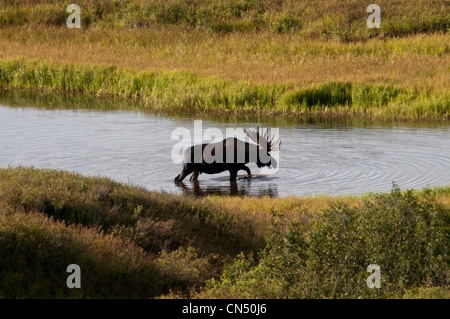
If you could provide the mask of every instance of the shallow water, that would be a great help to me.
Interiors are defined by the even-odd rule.
[[[150,190],[202,195],[208,193],[259,196],[263,195],[274,196],[330,194],[359,194],[368,192],[391,191],[393,180],[403,189],[450,184],[450,125],[440,125],[432,127],[395,125],[382,126],[329,123],[315,123],[277,118],[261,121],[248,119],[244,122],[223,118],[219,121],[203,120],[203,130],[212,127],[220,128],[225,133],[226,128],[266,126],[279,128],[282,146],[279,156],[279,168],[274,175],[269,169],[259,170],[255,164],[248,164],[253,173],[261,175],[252,179],[241,179],[231,185],[227,179],[228,173],[213,175],[201,174],[198,183],[189,182],[188,177],[181,186],[174,185],[173,179],[179,172],[182,165],[173,163],[170,152],[177,141],[170,139],[174,128],[185,127],[193,133],[193,117],[173,117],[129,111],[51,110],[29,107],[10,107],[0,105],[0,167],[13,166],[33,166],[37,168],[51,168],[78,172],[87,175],[98,175],[110,177],[118,181],[140,185]]]

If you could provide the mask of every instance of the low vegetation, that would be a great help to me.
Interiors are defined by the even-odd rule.
[[[84,177],[76,173],[28,168],[0,168],[0,297],[28,298],[41,297],[111,298],[196,297],[200,298],[247,297],[293,298],[302,297],[365,298],[388,297],[448,297],[450,192],[448,187],[402,192],[396,186],[390,194],[370,194],[360,197],[315,197],[259,198],[211,196],[198,198],[147,191],[137,186],[125,185],[100,177]],[[366,267],[373,262],[382,268],[382,288],[374,291],[366,288]],[[76,263],[82,268],[82,289],[68,289],[65,284],[67,265]]]
[[[141,101],[141,108],[160,111],[221,112],[256,113],[271,114],[275,113],[340,115],[353,116],[363,116],[384,119],[448,119],[450,115],[450,95],[448,90],[436,92],[400,89],[390,86],[329,82],[307,88],[299,89],[292,85],[258,85],[247,82],[231,82],[212,77],[204,77],[189,73],[172,71],[160,73],[138,72],[114,67],[71,65],[21,61],[0,62],[0,86],[11,88],[34,88],[59,92],[72,92],[86,94],[112,95],[121,98]]]
[[[382,28],[369,29],[366,25],[368,3],[355,0],[344,1],[234,0],[209,1],[151,0],[108,1],[104,0],[80,0],[82,29],[69,29],[66,25],[68,2],[41,0],[26,1],[14,0],[0,3],[0,87],[28,88],[61,91],[73,91],[99,95],[104,94],[132,98],[148,109],[176,112],[180,110],[215,114],[260,112],[266,115],[276,113],[329,116],[337,115],[377,118],[391,120],[408,119],[449,120],[448,42],[448,1],[405,0],[376,2],[382,9]]]
[[[426,190],[423,194],[424,198],[420,200],[411,190],[403,193],[395,186],[390,194],[375,194],[366,198],[362,207],[352,208],[345,204],[336,204],[322,211],[312,219],[299,218],[288,221],[274,210],[275,218],[268,236],[266,248],[260,253],[256,263],[252,256],[240,255],[234,264],[230,266],[219,281],[209,281],[209,288],[199,297],[233,298],[397,298],[409,290],[420,287],[432,287],[450,297],[448,289],[450,270],[449,266],[450,256],[448,252],[450,219],[449,209],[435,203],[432,191]],[[368,276],[367,267],[370,263],[381,266],[382,289],[368,289],[365,284]]]
[[[348,41],[379,36],[393,36],[440,31],[447,31],[449,26],[449,3],[444,0],[427,1],[423,0],[408,1],[404,0],[389,1],[385,0],[376,1],[382,9],[384,22],[380,30],[367,28],[365,23],[368,16],[366,9],[372,2],[368,1],[349,0],[344,2],[337,0],[304,1],[252,0],[222,0],[213,2],[205,0],[192,0],[188,1],[176,0],[163,1],[159,0],[128,0],[124,1],[96,0],[80,0],[76,3],[83,9],[82,22],[84,26],[148,28],[158,25],[181,25],[188,29],[202,29],[217,33],[259,31],[266,31],[276,33],[292,33],[311,38],[325,37]],[[66,9],[70,1],[57,2],[46,0],[14,1],[4,1],[0,7],[0,27],[7,26],[45,25],[50,26],[64,24],[67,18]]]

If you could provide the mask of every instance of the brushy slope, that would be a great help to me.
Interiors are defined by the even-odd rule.
[[[258,251],[264,244],[262,233],[256,234],[249,216],[238,217],[234,212],[209,206],[207,202],[198,203],[194,199],[146,191],[138,187],[123,185],[104,178],[89,178],[65,172],[19,168],[17,169],[0,169],[0,236],[1,274],[0,297],[106,297],[139,298],[156,297],[171,290],[181,293],[201,284],[207,279],[216,276],[223,264],[240,251]],[[65,288],[66,266],[73,263],[79,264],[86,276],[84,289],[75,291]]]
[[[450,209],[435,202],[433,192],[426,190],[422,199],[411,191],[402,193],[396,185],[390,194],[378,194],[367,197],[362,207],[352,208],[345,204],[338,204],[324,210],[313,219],[287,220],[275,212],[275,220],[267,239],[267,246],[259,255],[259,261],[255,262],[252,256],[240,255],[235,263],[225,272],[220,281],[210,280],[209,286],[199,297],[238,298],[386,298],[399,296],[431,290],[437,295],[443,294],[449,299],[450,256],[449,249]],[[367,266],[375,264],[381,267],[381,289],[368,289],[366,285]]]
[[[194,198],[147,191],[135,186],[125,185],[100,177],[85,177],[74,173],[28,168],[0,169],[0,297],[94,298],[143,298],[162,297],[266,297],[281,298],[312,297],[412,297],[417,296],[432,297],[447,296],[449,268],[448,241],[450,210],[450,187],[443,187],[430,190],[401,192],[397,187],[389,194],[369,194],[361,197],[259,198],[209,196],[204,198]],[[365,285],[366,268],[369,263],[378,263],[382,269],[382,290],[368,291]],[[74,263],[80,265],[82,272],[82,289],[68,289],[65,284],[67,266]],[[206,288],[199,290],[212,277]],[[224,264],[228,269],[223,273]]]
[[[125,297],[129,298],[144,297],[154,297],[169,289],[183,284],[177,274],[163,269],[158,263],[140,249],[130,243],[118,240],[110,235],[105,235],[94,230],[82,227],[66,226],[63,221],[55,222],[43,214],[18,212],[14,214],[1,213],[0,221],[0,296],[8,298],[57,298],[66,297],[73,298],[88,297],[98,298]],[[65,270],[69,264],[78,264],[82,271],[82,289],[68,289],[66,285],[66,278],[70,275]]]

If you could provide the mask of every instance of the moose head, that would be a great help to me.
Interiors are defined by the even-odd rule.
[[[261,129],[258,127],[255,129],[249,129],[245,130],[245,134],[251,138],[258,146],[258,151],[256,161],[257,166],[260,168],[265,166],[270,167],[276,168],[278,164],[275,159],[271,156],[270,152],[279,150],[281,146],[281,139],[275,139],[271,132],[271,129]]]

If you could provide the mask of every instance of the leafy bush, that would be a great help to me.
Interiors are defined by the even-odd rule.
[[[264,298],[353,298],[400,297],[408,290],[420,287],[444,287],[449,285],[450,273],[450,253],[448,249],[450,240],[450,209],[435,202],[431,191],[426,190],[422,199],[412,191],[401,192],[395,185],[390,194],[375,194],[368,197],[361,208],[352,208],[344,204],[337,204],[324,211],[317,217],[310,220],[287,221],[281,216],[275,215],[271,231],[267,238],[267,245],[256,262],[252,256],[240,256],[234,264],[225,272],[220,281],[212,280],[209,284],[209,289],[203,292],[203,297]],[[366,280],[369,275],[366,271],[369,264],[378,264],[381,268],[381,289],[367,289]]]

